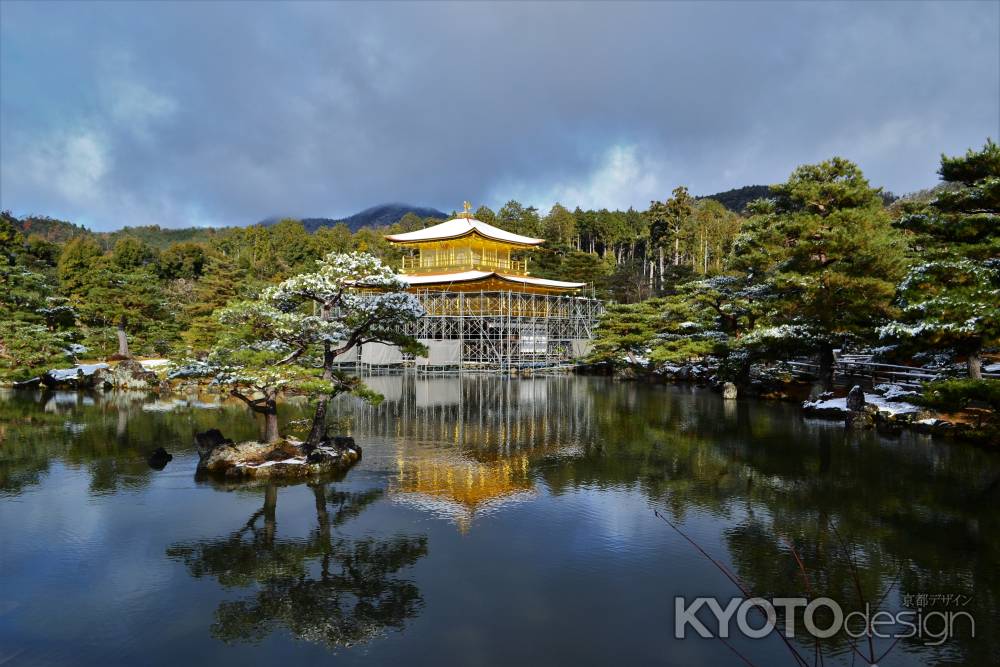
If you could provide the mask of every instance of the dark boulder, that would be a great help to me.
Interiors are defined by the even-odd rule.
[[[173,457],[163,447],[159,447],[151,454],[148,460],[148,463],[151,468],[155,470],[160,470],[164,469],[167,463],[171,461]]]
[[[321,446],[310,451],[306,457],[307,464],[319,464],[332,463],[341,459],[340,455],[336,451]]]
[[[356,445],[354,438],[350,436],[334,436],[332,440],[332,444],[335,448],[342,449],[354,449],[360,451],[360,447]]]
[[[845,425],[849,428],[859,430],[866,430],[875,427],[878,415],[878,411],[876,407],[872,405],[863,405],[861,410],[849,410],[845,418]]]
[[[846,404],[847,409],[853,412],[857,412],[863,410],[865,403],[865,396],[863,390],[859,385],[855,385],[848,394]]]
[[[362,452],[361,448],[351,436],[335,436],[331,438],[324,438],[317,447],[308,449],[307,459],[309,463],[327,463],[342,460],[347,457],[353,460],[359,460]]]
[[[199,451],[208,451],[219,445],[227,444],[232,445],[233,441],[224,437],[220,430],[212,428],[205,432],[195,434],[196,443]]]
[[[94,385],[98,388],[113,389],[127,389],[136,390],[149,389],[159,384],[156,374],[142,366],[140,362],[126,358],[112,368],[105,368],[97,370],[94,374]]]

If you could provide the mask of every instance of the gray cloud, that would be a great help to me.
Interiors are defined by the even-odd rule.
[[[571,206],[643,207],[683,183],[697,193],[783,180],[795,165],[840,154],[859,162],[873,182],[900,193],[933,184],[939,154],[960,152],[1000,133],[1000,6],[996,3],[917,3],[407,4],[109,4],[4,2],[0,14],[0,203],[18,213],[46,213],[107,229],[129,224],[244,224],[272,214],[337,216],[384,201],[403,201],[452,209],[466,198],[496,206],[511,196],[545,208],[557,199]]]

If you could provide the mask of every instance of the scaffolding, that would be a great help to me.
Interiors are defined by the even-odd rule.
[[[459,369],[513,372],[528,369],[546,369],[568,365],[588,355],[598,319],[604,311],[603,301],[592,297],[535,293],[516,291],[452,291],[427,289],[412,291],[427,312],[425,316],[406,327],[405,332],[429,347],[427,357],[401,360],[398,365],[412,365],[424,372]],[[363,349],[359,361],[362,366],[370,367],[380,365],[367,362]]]
[[[457,367],[474,369],[478,368],[503,371],[564,365],[587,354],[597,321],[603,311],[603,304],[599,299],[572,295],[539,294],[509,290],[470,292],[462,291],[422,290],[415,293],[427,314],[410,327],[409,333],[434,350],[437,341],[458,341],[456,357],[446,360]],[[449,364],[423,364],[428,370]],[[430,354],[427,361],[435,362]]]

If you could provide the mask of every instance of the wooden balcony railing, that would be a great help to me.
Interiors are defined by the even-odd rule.
[[[403,257],[402,266],[402,272],[410,274],[459,272],[473,270],[480,270],[497,271],[522,275],[526,274],[528,264],[527,260],[520,261],[486,256],[475,253],[457,253],[445,256]]]

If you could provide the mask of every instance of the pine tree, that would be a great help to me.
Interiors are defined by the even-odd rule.
[[[243,401],[255,412],[265,416],[264,441],[278,440],[277,401],[282,393],[293,388],[319,398],[308,443],[316,446],[324,436],[326,412],[330,399],[341,393],[351,392],[365,398],[381,398],[366,388],[356,376],[346,375],[335,369],[336,358],[360,345],[374,343],[395,345],[404,352],[426,354],[426,348],[402,330],[425,314],[416,297],[403,291],[406,285],[391,268],[372,256],[361,253],[331,254],[318,263],[318,271],[298,275],[263,291],[259,298],[230,304],[218,314],[225,331],[209,358],[216,371],[215,382],[230,388],[231,395]],[[360,280],[375,293],[358,293],[354,288]]]
[[[50,277],[31,264],[23,235],[13,226],[13,218],[3,211],[0,215],[0,378],[22,380],[36,376],[56,363],[65,359],[65,349],[70,341],[69,332],[60,331],[73,324],[76,315],[57,297]]]
[[[112,253],[112,261],[117,268],[128,271],[147,266],[156,262],[157,258],[156,251],[151,246],[139,239],[129,236],[124,236],[115,243]]]
[[[732,266],[767,284],[773,294],[759,323],[767,330],[756,332],[751,341],[775,343],[772,349],[777,356],[793,348],[820,354],[820,378],[826,386],[832,383],[834,346],[873,339],[876,327],[895,315],[892,304],[896,283],[904,269],[904,242],[900,233],[894,229],[882,203],[881,188],[872,188],[856,165],[840,157],[819,164],[798,167],[786,183],[771,187],[775,199],[757,203],[733,247]],[[758,353],[767,355],[767,346],[757,346]]]
[[[635,304],[609,304],[596,329],[593,350],[589,358],[591,362],[608,363],[613,365],[646,363],[655,338],[663,326],[662,311],[665,304],[662,299],[651,299]]]
[[[474,212],[474,218],[481,221],[492,225],[496,223],[496,215],[489,207],[482,205]]]
[[[571,212],[556,202],[542,221],[544,236],[549,244],[568,244],[576,237],[576,221]]]
[[[981,378],[981,356],[984,346],[996,344],[1000,336],[1000,147],[989,138],[981,151],[970,150],[963,156],[942,158],[939,173],[944,181],[956,187],[943,189],[926,207],[918,205],[905,213],[896,224],[914,235],[914,247],[920,259],[899,286],[899,303],[903,311],[900,319],[880,330],[885,339],[905,341],[916,347],[927,349],[949,348],[966,357],[969,378]]]
[[[173,244],[161,253],[159,260],[159,271],[161,276],[166,279],[196,279],[202,275],[206,259],[206,248],[202,243],[181,242]]]
[[[197,353],[207,352],[217,341],[223,329],[215,313],[230,302],[246,296],[248,291],[246,271],[228,258],[220,254],[213,254],[207,258],[203,273],[195,288],[195,298],[192,304],[186,309],[185,316],[190,322],[190,326],[182,335],[185,343]]]
[[[57,269],[60,286],[66,295],[72,297],[78,297],[85,293],[88,286],[89,274],[97,265],[102,258],[103,252],[99,244],[92,237],[79,237],[73,239],[66,244],[61,254],[57,265]]]
[[[719,328],[719,322],[713,312],[690,298],[690,294],[683,292],[663,298],[663,305],[658,314],[660,326],[651,346],[650,358],[652,362],[681,363],[711,355],[722,357],[729,353],[730,335]]]
[[[681,262],[681,242],[682,232],[694,212],[695,200],[690,196],[686,187],[680,186],[673,190],[672,195],[666,202],[651,202],[648,214],[651,236],[653,243],[660,251],[661,274],[663,259],[662,252],[665,247],[672,253],[673,265],[678,266]]]
[[[0,378],[18,381],[37,376],[66,358],[65,349],[69,341],[64,333],[54,333],[44,326],[18,320],[0,319]]]
[[[163,290],[152,267],[140,268],[130,271],[122,271],[105,260],[88,274],[88,290],[74,302],[82,321],[98,330],[115,327],[118,346],[116,353],[119,357],[130,357],[136,349],[145,351],[154,350],[158,353],[164,353],[178,334],[178,323],[167,316],[166,301]]]

